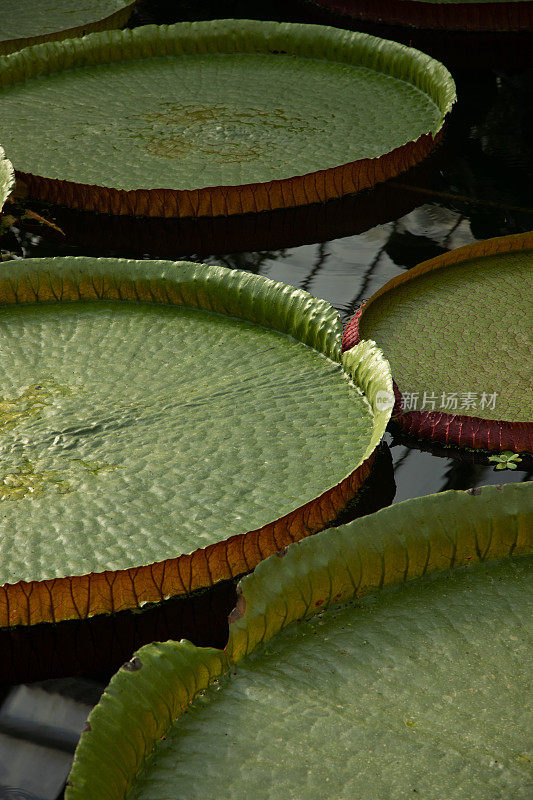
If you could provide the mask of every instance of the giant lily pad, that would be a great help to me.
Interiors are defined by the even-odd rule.
[[[463,247],[423,263],[388,282],[361,307],[344,332],[343,347],[350,347],[361,339],[370,338],[376,341],[390,361],[397,392],[394,422],[409,434],[446,443],[491,450],[533,451],[533,430],[528,371],[530,353],[528,320],[530,315],[529,296],[526,290],[533,265],[533,233],[491,239]]]
[[[288,548],[284,558],[271,557],[240,583],[242,595],[230,620],[230,638],[225,651],[194,647],[187,642],[146,645],[117,673],[93,712],[79,743],[66,794],[67,799],[152,800],[165,797],[239,798],[384,798],[422,797],[479,800],[527,797],[524,693],[529,685],[526,658],[528,610],[531,606],[531,565],[533,514],[531,485],[517,484],[466,492],[450,492],[406,502]]]
[[[501,31],[529,31],[533,29],[533,2],[528,0],[311,0],[317,5],[360,20],[440,30]]]
[[[353,193],[404,171],[427,155],[437,140],[456,93],[449,71],[426,55],[390,41],[318,26],[224,20],[99,33],[63,43],[51,43],[22,51],[0,62],[0,100],[3,112],[0,135],[31,195],[63,205],[111,213],[158,216],[217,216],[304,205]]]
[[[392,390],[391,372],[372,342],[340,356],[341,322],[329,304],[294,288],[243,272],[196,264],[79,258],[29,259],[4,268],[0,280],[0,498],[3,524],[0,545],[0,626],[92,616],[190,592],[251,570],[260,560],[294,540],[326,527],[353,497],[369,473],[373,453],[385,430],[391,411],[381,409],[380,396]]]
[[[416,190],[419,183],[424,186],[435,162],[429,156],[422,164],[409,170],[404,177],[415,183],[415,188],[409,192],[391,180],[378,185],[374,189],[327,202],[261,212],[212,217],[162,218],[106,214],[76,210],[60,206],[54,206],[54,219],[65,233],[70,246],[92,248],[97,240],[101,252],[108,250],[115,254],[126,253],[129,257],[149,252],[154,257],[166,259],[178,258],[185,253],[193,253],[197,256],[263,250],[276,250],[354,235],[407,214],[420,204],[420,196]],[[443,146],[434,153],[436,157],[442,155]]]
[[[4,204],[10,194],[14,184],[14,173],[13,166],[9,160],[5,156],[4,149],[0,145],[0,212]]]
[[[74,3],[70,0],[6,0],[2,0],[0,35],[0,54],[6,54],[44,41],[59,40],[84,35],[92,31],[99,31],[111,28],[119,28],[127,23],[135,3],[121,0],[86,0]]]

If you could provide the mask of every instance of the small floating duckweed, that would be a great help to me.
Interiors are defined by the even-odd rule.
[[[517,464],[522,461],[518,454],[511,451],[504,451],[497,455],[489,457],[488,461],[496,462],[494,469],[497,470],[509,469],[513,470],[517,469]]]

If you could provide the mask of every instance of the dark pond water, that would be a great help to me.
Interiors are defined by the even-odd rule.
[[[345,322],[361,302],[391,278],[427,258],[482,238],[533,230],[531,191],[533,180],[533,69],[508,71],[502,69],[454,73],[460,101],[451,118],[443,145],[423,166],[363,196],[297,212],[268,215],[261,221],[247,217],[229,225],[219,220],[212,226],[163,225],[156,231],[116,227],[110,220],[62,213],[40,205],[31,206],[48,219],[55,219],[67,233],[63,237],[37,225],[14,227],[0,241],[3,259],[56,255],[109,255],[196,260],[248,270],[300,287],[333,303]],[[11,674],[10,683],[0,685],[0,799],[54,800],[61,796],[79,733],[89,711],[98,698],[110,674],[98,652],[115,650],[124,661],[140,638],[131,628],[130,617],[117,629],[103,627],[87,650],[86,634],[79,625],[43,631],[35,641],[1,641],[4,675]],[[386,435],[392,466],[383,455],[384,471],[395,476],[394,502],[449,489],[464,489],[489,484],[532,479],[532,464],[524,459],[519,470],[495,471],[486,459],[476,459],[471,453],[442,449],[422,450],[420,444]],[[162,616],[144,618],[144,640],[167,638],[181,625],[183,608],[169,605]],[[33,665],[39,678],[61,673],[61,677],[24,684],[13,683],[24,670],[31,676]],[[152,3],[152,10],[169,22],[169,3]],[[221,590],[220,609],[231,607],[233,589]],[[6,663],[23,662],[22,672],[9,673]],[[209,3],[200,3],[197,18],[209,15]]]

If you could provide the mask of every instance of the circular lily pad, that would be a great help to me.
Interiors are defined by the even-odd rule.
[[[327,9],[365,21],[438,30],[493,31],[528,31],[533,29],[533,2],[528,0],[335,0],[312,0],[315,4]]]
[[[0,65],[0,97],[5,123],[0,122],[0,135],[31,195],[72,207],[121,214],[160,216],[214,216],[304,205],[356,192],[398,174],[424,158],[434,145],[456,95],[453,80],[445,67],[423,54],[393,42],[319,26],[225,20],[107,32],[21,52]]]
[[[230,618],[229,641],[224,651],[171,642],[146,645],[116,674],[92,713],[79,743],[65,796],[67,800],[91,800],[95,795],[110,800],[158,800],[169,797],[217,799],[221,793],[236,800],[291,797],[303,800],[412,797],[493,800],[528,797],[530,753],[524,747],[528,723],[524,697],[529,683],[528,614],[532,609],[532,484],[516,484],[464,492],[448,492],[402,503],[287,548],[284,558],[268,559],[240,584],[241,596]]]
[[[84,0],[74,3],[70,0],[2,0],[0,36],[0,54],[7,54],[38,43],[52,40],[56,41],[72,37],[82,36],[92,31],[100,31],[112,28],[119,28],[126,24],[136,2],[125,3],[121,0]]]
[[[528,372],[530,357],[529,331],[530,297],[527,290],[533,265],[533,234],[528,233],[488,240],[460,248],[423,263],[388,282],[364,304],[346,328],[343,340],[344,350],[366,337],[376,341],[390,362],[397,392],[394,422],[409,434],[477,449],[525,451],[533,450],[533,424]]]
[[[341,322],[330,305],[301,291],[249,273],[185,263],[58,258],[29,260],[5,268],[0,279],[0,499],[4,527],[0,547],[0,626],[91,616],[191,592],[251,570],[260,559],[293,541],[323,528],[345,507],[370,472],[372,454],[382,436],[391,412],[376,407],[376,393],[393,390],[388,367],[373,344],[340,358]]]
[[[0,212],[4,204],[10,194],[14,184],[14,173],[13,166],[10,161],[6,158],[3,148],[0,145]]]

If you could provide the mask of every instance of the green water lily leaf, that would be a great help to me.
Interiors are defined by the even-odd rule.
[[[128,608],[202,588],[249,571],[258,561],[294,540],[326,527],[355,495],[371,470],[374,451],[382,437],[391,413],[378,408],[377,394],[392,390],[391,372],[373,343],[367,342],[340,360],[340,317],[329,304],[295,288],[244,272],[197,264],[81,258],[29,259],[4,269],[0,278],[0,484],[2,504],[3,534],[0,543],[0,627],[80,617]]]
[[[92,31],[99,31],[111,28],[119,28],[127,23],[135,2],[120,0],[83,0],[74,3],[68,0],[2,0],[0,27],[0,55],[7,54],[25,47],[52,40],[62,40],[69,37],[82,36]]]
[[[530,484],[512,484],[467,492],[448,492],[402,503],[289,547],[284,557],[271,557],[240,583],[242,595],[230,619],[230,639],[225,651],[195,648],[187,642],[146,645],[115,676],[91,716],[79,743],[66,794],[67,800],[85,800],[97,796],[105,800],[153,800],[170,797],[245,798],[384,798],[425,797],[488,800],[504,797],[526,798],[530,755],[527,751],[524,697],[528,682],[527,649],[531,599],[533,492]]]
[[[522,460],[517,453],[513,453],[512,451],[505,451],[496,456],[492,456],[487,459],[491,462],[495,462],[494,470],[510,469],[514,470]]]
[[[533,234],[527,233],[479,242],[450,252],[421,264],[389,282],[376,293],[355,317],[345,333],[345,347],[362,338],[376,340],[390,362],[395,382],[402,396],[395,420],[407,433],[448,443],[492,450],[528,451],[533,449],[533,427],[531,399],[528,395],[530,349],[528,280],[533,266]]]
[[[92,34],[80,40],[43,45],[37,50],[25,50],[0,63],[0,97],[5,123],[0,122],[0,134],[31,194],[67,206],[114,213],[157,216],[216,216],[303,205],[352,193],[395,175],[421,160],[432,149],[455,98],[454,81],[442,64],[417,51],[374,37],[320,26],[239,20],[217,20]]]
[[[6,158],[3,148],[0,145],[0,212],[4,204],[11,192],[14,185],[14,173],[13,166],[10,161]]]

